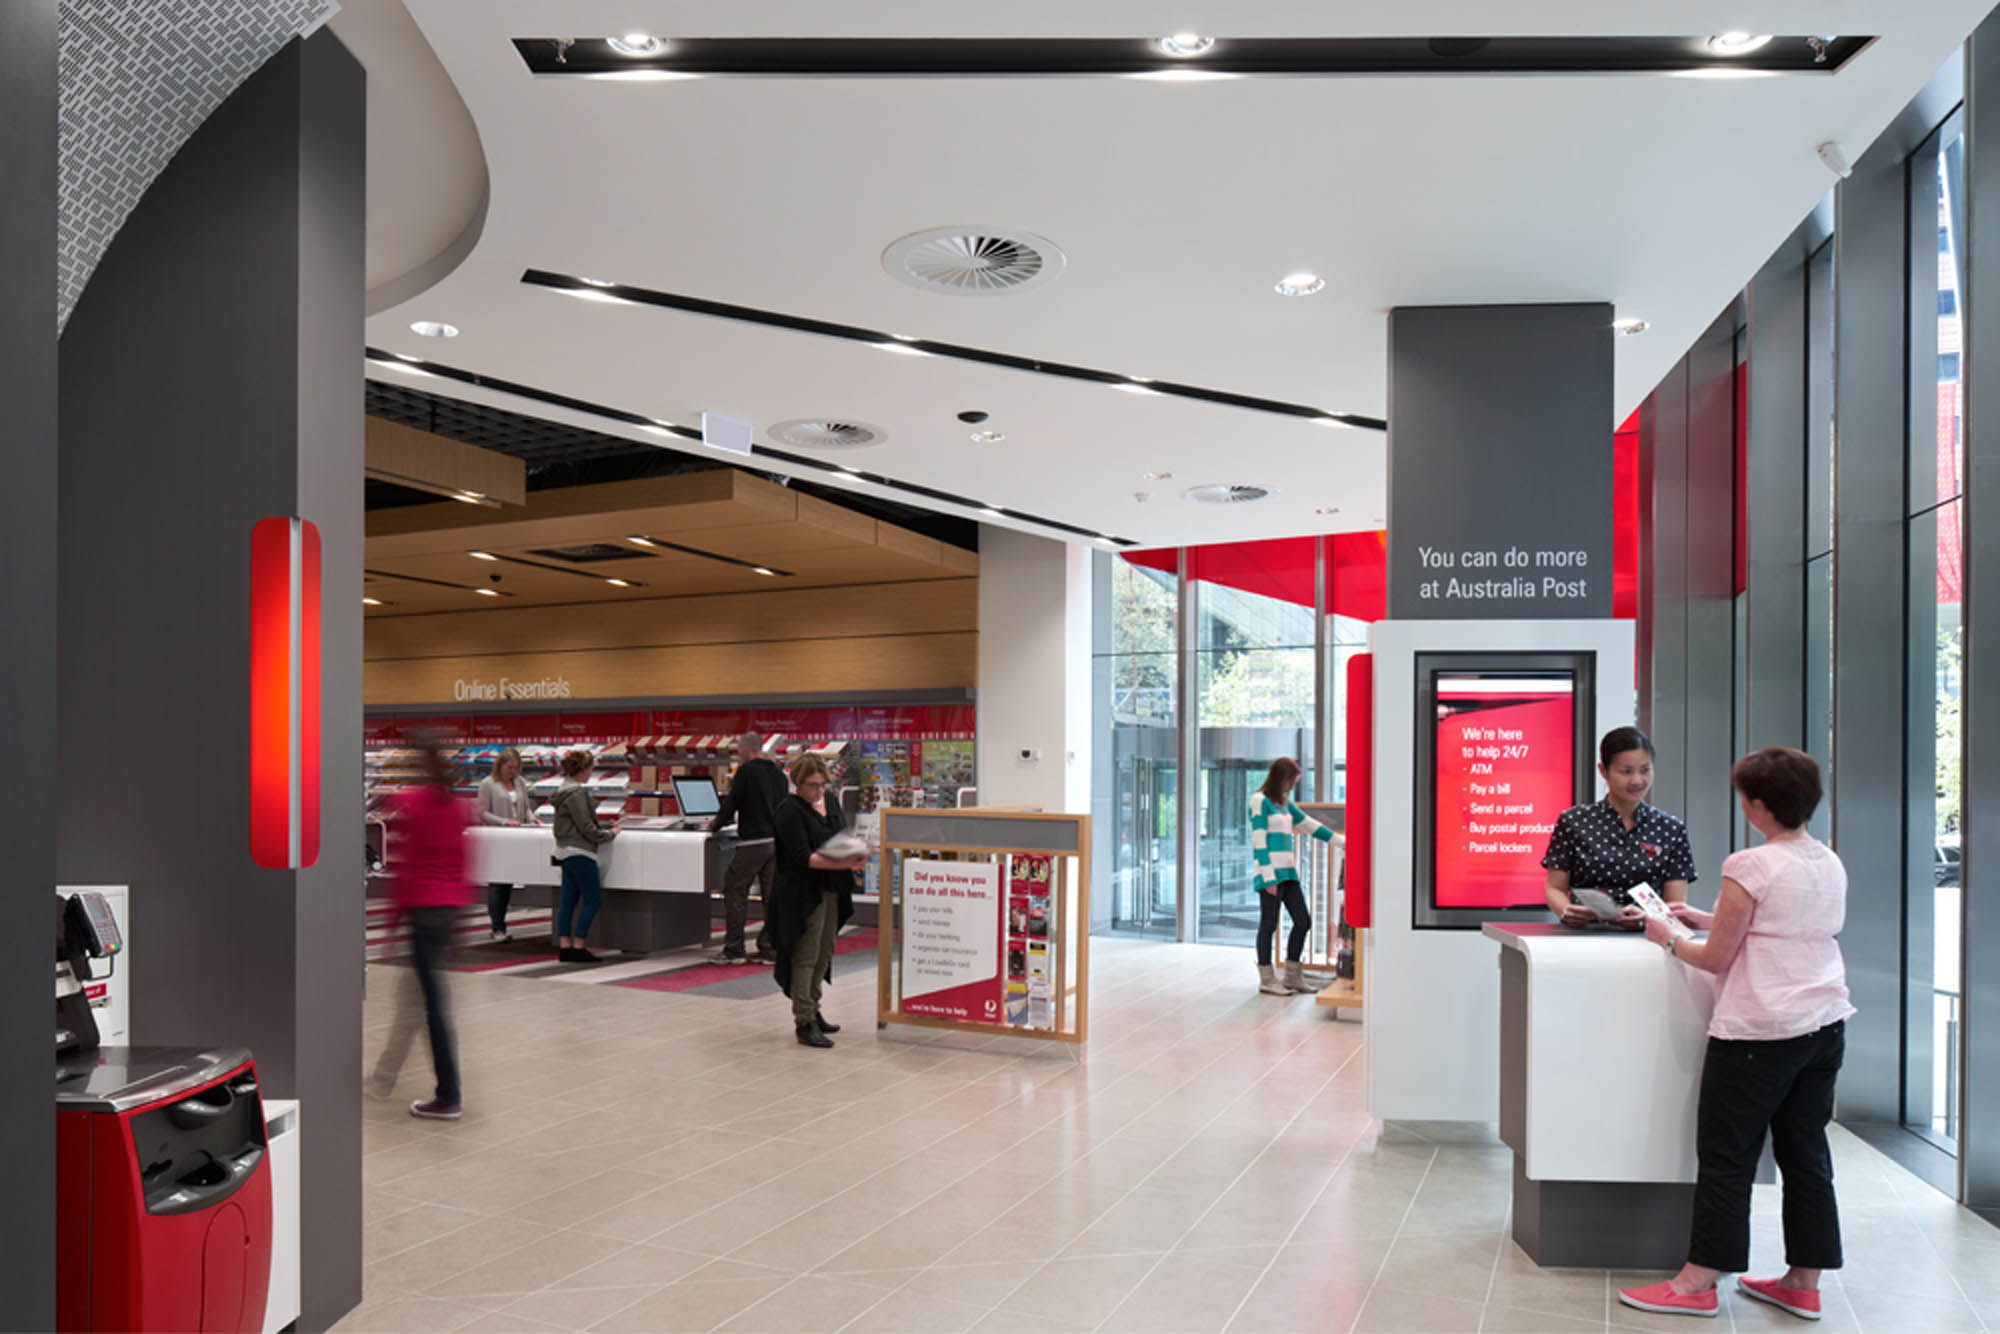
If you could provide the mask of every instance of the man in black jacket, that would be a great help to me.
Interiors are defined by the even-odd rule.
[[[776,806],[788,795],[789,784],[777,765],[762,756],[763,740],[757,733],[745,732],[738,741],[738,767],[719,810],[709,826],[711,834],[735,821],[739,841],[724,878],[725,938],[722,952],[713,959],[724,964],[740,964],[752,961],[745,953],[745,935],[750,884],[756,880],[766,910],[756,942],[755,962],[771,962],[769,900],[775,870],[772,819]]]

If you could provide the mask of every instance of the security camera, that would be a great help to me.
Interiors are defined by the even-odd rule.
[[[1829,140],[1816,145],[1816,152],[1820,161],[1839,178],[1845,179],[1852,175],[1852,167],[1836,142]]]
[[[490,582],[497,583],[502,582],[502,576],[498,573],[492,573],[488,575]]]

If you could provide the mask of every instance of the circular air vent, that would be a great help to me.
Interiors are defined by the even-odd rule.
[[[1018,292],[1054,277],[1064,268],[1065,256],[1052,242],[1030,232],[978,227],[945,227],[918,232],[894,242],[883,254],[883,265],[892,276],[921,290],[970,295],[990,295]]]
[[[768,435],[777,442],[807,449],[851,449],[875,445],[886,439],[886,433],[882,428],[869,424],[839,419],[798,419],[779,423],[769,428]]]
[[[1189,488],[1182,493],[1182,499],[1195,503],[1217,505],[1245,504],[1262,500],[1272,494],[1272,489],[1263,486],[1240,484],[1209,484]]]

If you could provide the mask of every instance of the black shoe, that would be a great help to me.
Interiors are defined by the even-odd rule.
[[[822,1032],[829,1034],[840,1032],[840,1026],[827,1020],[823,1014],[816,1014],[815,1022]]]
[[[819,1048],[832,1048],[835,1044],[821,1029],[817,1022],[797,1026],[795,1031],[798,1042],[804,1045]]]
[[[584,948],[577,947],[559,950],[559,961],[565,962],[588,963],[594,963],[599,961],[599,956]]]

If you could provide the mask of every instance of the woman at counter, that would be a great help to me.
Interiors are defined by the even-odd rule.
[[[1620,727],[1606,734],[1600,742],[1598,771],[1608,786],[1604,800],[1564,810],[1554,826],[1542,864],[1548,872],[1545,894],[1549,909],[1567,926],[1582,927],[1598,919],[1592,911],[1574,899],[1573,888],[1602,889],[1620,908],[1624,927],[1637,931],[1644,923],[1644,913],[1629,899],[1630,888],[1650,882],[1668,903],[1684,902],[1688,884],[1697,878],[1684,822],[1646,803],[1653,784],[1654,745],[1637,727]]]
[[[1739,1276],[1738,1291],[1807,1319],[1819,1319],[1821,1271],[1842,1266],[1842,1247],[1826,1130],[1844,1051],[1844,1021],[1852,1013],[1837,936],[1843,926],[1847,878],[1839,858],[1803,828],[1822,798],[1817,762],[1800,750],[1772,746],[1743,757],[1731,770],[1743,815],[1765,841],[1725,859],[1721,891],[1713,914],[1679,904],[1670,910],[1681,922],[1710,933],[1703,943],[1685,938],[1663,920],[1647,919],[1647,935],[1685,964],[1720,978],[1699,1093],[1697,1129],[1698,1170],[1687,1264],[1669,1281],[1619,1292],[1623,1304],[1645,1310],[1712,1316],[1718,1311],[1717,1280],[1725,1272],[1742,1275],[1749,1267],[1749,1220],[1753,1177],[1767,1131],[1782,1180],[1787,1271],[1771,1280]]]
[[[496,756],[491,773],[481,781],[478,790],[478,808],[482,825],[511,827],[536,824],[532,793],[522,774],[522,757],[517,749],[508,746]],[[514,884],[490,883],[486,887],[486,898],[492,941],[501,942],[511,939],[506,924]]]
[[[597,857],[598,849],[616,835],[615,822],[599,823],[587,784],[594,767],[592,755],[579,749],[566,752],[559,762],[563,780],[554,797],[554,831],[561,874],[560,899],[555,921],[559,960],[566,962],[596,962],[598,957],[585,947],[585,939],[602,900],[601,869]]]
[[[776,954],[774,980],[790,996],[796,1038],[801,1044],[824,1049],[834,1045],[828,1034],[839,1030],[820,1013],[823,982],[829,978],[838,930],[853,915],[853,872],[865,863],[865,853],[849,858],[832,858],[818,850],[844,826],[840,805],[827,796],[829,773],[822,759],[808,754],[795,759],[788,771],[794,791],[779,804],[772,818],[776,871],[769,911]]]

